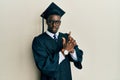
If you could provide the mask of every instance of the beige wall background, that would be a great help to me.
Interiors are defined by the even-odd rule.
[[[74,67],[72,63],[71,62],[72,68],[72,70],[73,80],[120,80],[120,47],[120,1],[118,0],[0,0],[0,80],[39,80],[40,75],[34,63],[31,47],[31,42],[32,44],[33,37],[41,33],[41,20],[40,15],[48,6],[51,2],[55,2],[57,4],[66,11],[66,14],[63,16],[60,31],[64,32],[68,32],[71,31],[79,46],[84,52],[84,58],[82,63],[83,65],[83,69],[79,70]]]

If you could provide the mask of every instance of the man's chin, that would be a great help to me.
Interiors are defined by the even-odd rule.
[[[52,33],[57,33],[57,31],[53,31]]]
[[[56,29],[51,31],[54,33],[57,33],[57,30]]]
[[[56,30],[52,29],[54,30],[47,30],[50,31],[52,33],[57,33],[58,30],[54,29]]]

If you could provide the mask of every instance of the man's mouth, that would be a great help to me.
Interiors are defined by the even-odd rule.
[[[58,29],[56,28],[52,28],[53,31],[56,31]]]

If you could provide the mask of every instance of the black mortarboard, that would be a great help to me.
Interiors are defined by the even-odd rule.
[[[47,19],[50,15],[55,14],[60,15],[62,17],[65,13],[61,8],[54,3],[52,2],[45,11],[41,14],[42,20],[42,29],[43,27],[42,32],[44,32],[44,19]]]

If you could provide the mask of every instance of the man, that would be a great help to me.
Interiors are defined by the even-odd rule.
[[[62,16],[65,12],[56,5],[57,4],[52,3],[45,11],[41,16],[46,19],[46,22],[48,26],[47,31],[34,38],[32,46],[35,62],[38,68],[41,72],[41,80],[72,80],[71,71],[70,61],[74,62],[74,65],[79,69],[83,68],[82,67],[81,63],[82,59],[83,51],[79,49],[77,44],[75,40],[71,37],[70,33],[66,33],[66,34],[59,32],[58,31],[59,27],[61,23],[61,18]]]

